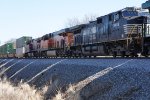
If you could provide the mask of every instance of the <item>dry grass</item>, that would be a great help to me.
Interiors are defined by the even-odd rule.
[[[35,88],[26,83],[22,83],[22,82],[16,86],[14,85],[9,81],[5,78],[4,79],[0,79],[0,100],[41,100],[46,99],[43,97],[47,95],[44,95],[49,91],[47,91],[49,86],[45,86],[43,89],[39,90],[38,90]],[[106,74],[113,69],[110,67],[108,68],[107,68],[89,77],[84,80],[79,82],[79,83],[73,85],[69,85],[67,91],[64,92],[66,93],[63,93],[59,91],[57,93],[54,98],[51,99],[54,100],[81,100],[80,93],[81,89],[85,87],[86,85],[90,83],[94,80]],[[0,74],[0,77],[2,77],[1,75],[3,74],[5,69],[3,69]],[[48,95],[47,96],[48,98]]]
[[[41,92],[37,90],[33,87],[32,87],[25,83],[21,83],[17,86],[15,86],[5,78],[6,79],[0,80],[0,100],[43,100],[43,97]]]
[[[4,76],[2,76],[3,70],[5,70],[5,68],[3,68],[0,72],[0,100],[43,100],[45,99],[44,96],[47,91],[49,86],[45,85],[47,86],[44,86],[41,90],[37,90],[34,86],[30,86],[29,84],[20,82],[18,85],[15,85],[11,82]],[[64,100],[62,99],[61,98],[61,94],[63,93],[59,93],[59,95],[56,95],[56,98],[58,98],[54,100]],[[2,77],[4,78],[1,78]]]
[[[59,91],[57,93],[53,99],[54,100],[80,100],[79,97],[79,93],[78,95],[79,91],[77,90],[76,89],[76,85],[72,85],[70,84],[66,92],[64,93],[63,93]]]
[[[5,78],[4,79],[0,79],[0,100],[44,100],[45,93],[47,93],[48,87],[48,86],[43,87],[41,90],[37,90],[37,89],[31,86],[26,83],[23,83],[21,82],[16,86],[9,81]],[[71,83],[68,87],[67,92],[66,90],[63,94],[61,91],[58,91],[56,95],[50,100],[82,100],[81,95],[80,97],[80,92],[81,88],[83,88],[82,84],[77,84],[71,85]],[[86,82],[84,81],[82,82],[80,83],[82,83]],[[48,97],[47,95],[46,97]]]
[[[65,100],[64,95],[66,94],[64,94],[59,91],[58,91],[56,95],[53,99],[54,100]]]
[[[44,100],[44,95],[47,91],[48,90],[48,86],[43,87],[41,90],[37,90],[36,88],[32,87],[26,83],[23,83],[21,82],[16,86],[9,81],[8,82],[7,78],[3,78],[5,79],[0,79],[0,100]],[[51,100],[66,100],[66,97],[67,99],[71,91],[71,95],[73,91],[74,93],[73,87],[71,84],[68,89],[69,90],[65,92],[67,93],[62,93],[58,91],[58,94]]]
[[[41,100],[45,99],[44,96],[49,97],[48,95],[44,95],[49,91],[47,91],[49,86],[45,86],[43,89],[39,90],[38,90],[35,88],[30,86],[26,83],[22,83],[22,82],[16,86],[15,86],[9,81],[5,78],[4,79],[0,79],[0,100]],[[61,91],[58,91],[54,98],[51,99],[54,100],[81,100],[80,92],[82,88],[83,88],[88,84],[92,82],[94,80],[106,74],[113,69],[111,68],[107,68],[89,77],[84,80],[79,82],[79,83],[72,85],[70,84],[68,87],[67,92],[66,90],[63,94]]]

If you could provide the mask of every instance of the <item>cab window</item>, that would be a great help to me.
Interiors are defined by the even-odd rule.
[[[123,13],[123,17],[129,17],[138,16],[138,12],[134,11],[124,11]]]
[[[119,18],[119,13],[116,13],[114,16],[114,21],[115,21],[119,20],[120,16]]]

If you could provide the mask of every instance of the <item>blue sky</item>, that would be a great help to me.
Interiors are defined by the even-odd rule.
[[[81,19],[82,18],[87,14],[88,15],[93,14],[91,15],[96,15],[100,16],[120,9],[131,6],[141,7],[141,4],[145,2],[147,0],[0,0],[0,39],[1,43],[3,43],[8,40],[12,38],[18,38],[22,36],[28,36],[39,37],[43,35],[60,29],[65,27],[68,19],[77,18]]]

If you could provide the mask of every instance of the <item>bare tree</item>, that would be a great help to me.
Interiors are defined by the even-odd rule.
[[[77,25],[81,24],[80,23],[79,19],[77,18],[71,18],[73,19],[68,19],[66,23],[66,27],[71,27]]]
[[[66,23],[66,27],[70,27],[82,24],[86,24],[90,22],[88,21],[95,21],[97,17],[97,15],[91,14],[88,14],[84,15],[84,17],[80,20],[77,18],[67,19]]]
[[[84,16],[81,23],[86,24],[90,22],[88,21],[95,21],[98,16],[98,15],[91,14],[88,14],[84,15]]]

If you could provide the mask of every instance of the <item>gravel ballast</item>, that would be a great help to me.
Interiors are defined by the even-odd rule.
[[[67,88],[71,83],[74,88],[74,94],[73,92],[69,92],[66,97],[69,100],[69,99],[80,100],[149,100],[150,98],[150,88],[149,90],[150,84],[150,60],[148,59],[93,59],[64,59],[66,60],[60,59],[24,59],[20,62],[13,66],[12,67],[11,65],[17,62],[18,60],[19,59],[15,59],[8,63],[7,62],[11,60],[12,59],[8,59],[6,60],[0,59],[0,65],[7,64],[1,67],[0,70],[1,70],[5,69],[11,66],[8,70],[3,74],[9,78],[10,77],[23,67],[28,64],[32,62],[34,62],[26,68],[25,68],[18,73],[12,78],[10,80],[13,82],[18,82],[22,80],[22,81],[27,82],[32,79],[34,76],[35,78],[31,81],[29,83],[29,84],[34,85],[38,88],[40,88],[46,85],[50,86],[49,87],[47,93],[45,94],[45,98],[51,98],[56,95],[59,90],[64,94],[68,91]],[[55,65],[58,62],[62,60],[63,61]],[[43,70],[43,73],[39,73],[42,72]]]

